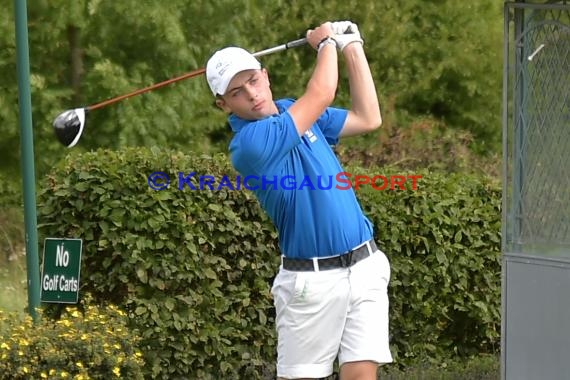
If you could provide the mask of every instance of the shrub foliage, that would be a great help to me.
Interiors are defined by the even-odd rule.
[[[198,189],[200,176],[209,175],[220,181],[225,174],[235,186],[236,175],[225,155],[199,156],[156,149],[128,149],[68,155],[46,178],[39,194],[40,233],[42,237],[84,238],[81,290],[118,305],[126,310],[133,326],[140,330],[140,347],[144,354],[146,374],[155,378],[261,378],[272,371],[266,367],[275,361],[274,312],[269,287],[279,264],[277,234],[250,191],[232,191],[226,186],[218,190],[191,190],[189,184],[179,191],[180,173]],[[500,277],[499,261],[500,243],[500,191],[498,185],[480,178],[422,171],[417,190],[375,190],[370,186],[361,187],[357,193],[363,207],[376,226],[377,241],[392,262],[391,301],[391,344],[396,360],[402,363],[423,356],[438,358],[452,354],[466,355],[475,352],[494,352],[497,348],[499,329]],[[170,176],[170,188],[160,191],[151,190],[147,176],[157,170]],[[392,168],[377,169],[379,175],[403,174]]]
[[[201,68],[214,50],[234,44],[256,52],[304,36],[306,31],[327,20],[352,20],[359,25],[383,109],[393,109],[385,123],[401,128],[417,117],[433,116],[451,128],[469,131],[482,152],[498,152],[501,145],[501,109],[503,14],[503,2],[495,0],[456,1],[452,0],[427,1],[423,0],[360,0],[357,7],[350,2],[335,0],[327,2],[239,0],[170,0],[167,6],[161,1],[122,0],[118,1],[69,0],[34,1],[28,12],[31,83],[34,104],[33,111],[35,142],[37,151],[36,164],[38,173],[45,174],[54,163],[65,156],[50,127],[55,117],[64,110],[91,104],[139,89]],[[212,95],[203,76],[157,90],[90,114],[87,122],[97,128],[87,127],[76,150],[158,145],[181,150],[190,148],[202,152],[219,152],[225,150],[225,116],[212,106]],[[0,20],[0,80],[2,87],[0,102],[0,171],[12,176],[19,171],[18,128],[18,82],[16,76],[14,13],[12,2],[3,2],[3,16]],[[315,51],[307,46],[263,57],[260,61],[268,68],[275,96],[300,97],[315,65]],[[349,88],[343,68],[337,105],[349,105]]]
[[[76,236],[84,239],[84,249],[81,291],[89,290],[95,295],[125,307],[134,324],[141,329],[142,343],[151,376],[168,379],[177,377],[206,379],[210,376],[247,377],[248,371],[256,372],[273,353],[274,346],[269,285],[278,261],[275,233],[250,193],[225,189],[221,191],[177,190],[178,172],[188,175],[195,171],[194,184],[198,189],[201,174],[219,177],[233,173],[224,157],[194,157],[180,153],[130,149],[122,152],[103,151],[70,157],[47,178],[47,186],[40,195],[41,230],[47,236]],[[171,188],[163,191],[152,190],[147,183],[147,176],[156,171],[166,172],[171,178]]]
[[[472,176],[431,171],[406,172],[391,168],[385,168],[379,173],[389,178],[395,175],[417,176],[417,191],[411,191],[412,181],[408,178],[406,184],[407,191],[377,191],[371,186],[363,187],[359,193],[363,208],[377,228],[377,240],[392,262],[392,277],[390,285],[392,343],[396,356],[402,359],[420,357],[442,358],[447,352],[465,356],[482,352],[492,353],[497,351],[500,331],[500,241],[501,195],[500,186],[492,180]],[[370,175],[370,168],[364,174]]]
[[[101,307],[83,304],[79,307],[67,306],[60,320],[54,321],[48,318],[41,318],[37,324],[28,316],[21,320],[14,314],[5,313],[0,310],[0,379],[74,379],[79,380],[120,378],[143,379],[143,364],[142,353],[137,349],[138,337],[127,328],[127,320],[125,312],[112,305]]]

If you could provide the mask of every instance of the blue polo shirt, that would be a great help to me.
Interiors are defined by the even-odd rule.
[[[280,246],[283,255],[294,258],[309,258],[339,255],[372,238],[373,226],[363,213],[352,188],[346,189],[346,183],[338,184],[336,175],[344,171],[330,146],[336,144],[348,114],[347,110],[329,107],[303,136],[299,136],[292,118],[287,110],[293,103],[292,98],[275,101],[279,113],[260,120],[248,121],[231,114],[229,121],[235,134],[230,143],[229,149],[233,165],[242,176],[248,178],[247,183],[278,230]]]

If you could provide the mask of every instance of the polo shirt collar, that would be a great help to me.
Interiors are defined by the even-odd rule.
[[[242,119],[234,114],[229,115],[229,123],[233,132],[238,132],[248,124],[252,121]]]
[[[231,114],[228,120],[231,128],[233,132],[238,132],[253,121],[251,120],[246,120],[239,117],[234,114]],[[284,113],[287,108],[282,100],[278,100],[274,102],[278,110],[279,114]]]

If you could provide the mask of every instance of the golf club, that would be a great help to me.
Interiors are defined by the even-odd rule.
[[[102,108],[128,98],[160,88],[179,81],[201,75],[205,72],[205,68],[201,68],[171,79],[134,91],[130,93],[106,100],[96,104],[82,108],[78,108],[67,110],[57,116],[53,123],[54,130],[57,137],[60,142],[67,147],[70,148],[77,144],[85,126],[86,120],[86,114],[91,111]],[[284,44],[253,53],[254,57],[259,57],[280,51],[304,45],[308,42],[305,37],[300,39],[291,41]]]

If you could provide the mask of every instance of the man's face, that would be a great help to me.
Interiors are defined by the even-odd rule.
[[[243,71],[235,75],[230,82],[227,89],[226,94],[216,100],[216,104],[226,112],[230,112],[243,119],[248,120],[259,120],[278,112],[273,102],[268,75],[265,69],[260,70],[249,70]]]

